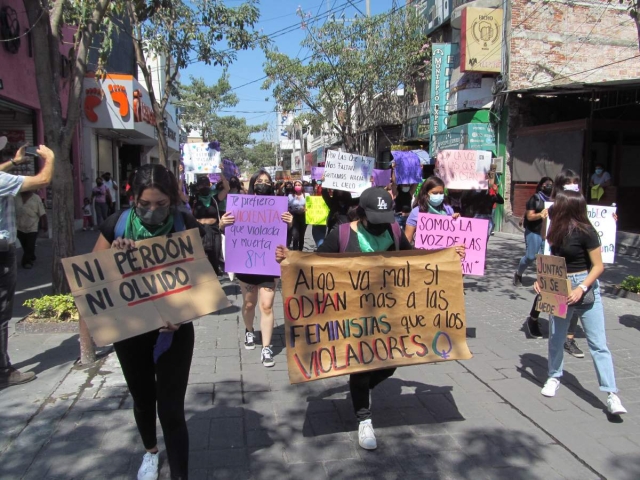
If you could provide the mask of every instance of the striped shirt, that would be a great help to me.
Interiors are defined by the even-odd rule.
[[[0,171],[0,239],[7,239],[10,244],[15,243],[17,239],[17,233],[15,207],[14,198],[20,191],[24,180],[23,176],[9,174]]]

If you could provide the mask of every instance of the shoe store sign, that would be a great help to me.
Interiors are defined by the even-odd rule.
[[[191,230],[136,242],[136,248],[128,250],[110,249],[62,260],[64,271],[81,318],[86,322],[96,345],[102,346],[164,327],[166,322],[177,324],[226,308],[230,304],[204,251],[198,229]]]
[[[454,248],[434,251],[419,250],[388,253],[318,254],[291,252],[281,265],[285,332],[289,377],[292,384],[372,370],[443,361],[468,359],[472,356],[466,343],[466,316],[460,259]]]

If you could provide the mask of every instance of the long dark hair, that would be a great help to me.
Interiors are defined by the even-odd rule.
[[[252,195],[255,193],[254,190],[254,186],[257,179],[262,175],[267,175],[268,179],[272,186],[273,190],[273,194],[275,194],[275,188],[273,188],[273,182],[271,176],[266,170],[262,169],[257,172],[250,178],[248,190],[248,194]]]
[[[542,187],[546,182],[551,181],[553,182],[553,179],[550,177],[546,177],[546,176],[541,178],[537,185],[535,192],[538,193],[541,191]]]
[[[418,194],[417,200],[417,204],[421,213],[429,213],[429,197],[428,192],[433,189],[437,187],[445,187],[443,180],[438,177],[434,176],[429,176],[423,183]],[[444,201],[439,208],[442,209],[444,208]]]
[[[557,192],[554,204],[551,210],[551,225],[547,235],[547,239],[550,245],[557,247],[561,245],[565,239],[575,231],[588,232],[593,228],[587,216],[587,204],[585,199],[581,193],[572,191],[564,191],[562,190]]]
[[[175,206],[181,204],[178,185],[176,178],[170,171],[160,164],[146,164],[138,168],[131,185],[131,191],[134,199],[137,200],[146,188],[156,188],[169,197],[171,205]]]
[[[574,171],[570,169],[564,169],[561,173],[557,175],[554,181],[554,185],[552,193],[551,198],[555,198],[558,192],[564,191],[564,186],[573,183],[580,183],[581,179],[579,175]]]

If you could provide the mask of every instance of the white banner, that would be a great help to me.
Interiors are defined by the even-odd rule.
[[[363,191],[371,186],[371,178],[373,171],[375,160],[373,157],[369,157],[342,152],[334,150],[328,150],[325,164],[323,188],[346,191],[348,191],[359,196]]]
[[[220,173],[220,160],[221,156],[219,151],[209,148],[208,143],[188,143],[183,146],[183,158],[185,173],[201,174],[210,173]]]
[[[601,251],[603,263],[608,264],[614,264],[616,243],[617,223],[613,216],[616,212],[616,207],[610,206],[588,205],[587,210],[588,217],[597,232],[601,242]],[[544,252],[545,255],[551,255],[549,243],[545,239]],[[549,208],[554,204],[551,202],[545,202],[545,208]],[[549,219],[547,222],[547,235],[551,222]]]

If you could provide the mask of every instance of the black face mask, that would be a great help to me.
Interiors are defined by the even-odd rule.
[[[273,188],[271,185],[263,184],[255,184],[254,187],[254,193],[257,195],[272,195],[273,193]]]
[[[363,225],[365,229],[366,230],[371,234],[377,236],[381,235],[388,230],[389,226],[390,225],[386,223],[380,224],[374,224],[367,222],[367,224]]]
[[[210,194],[211,192],[210,188],[206,187],[205,187],[198,189],[198,191],[199,195],[204,196],[206,196]]]
[[[549,196],[552,192],[552,186],[543,186],[541,190],[545,195]]]

